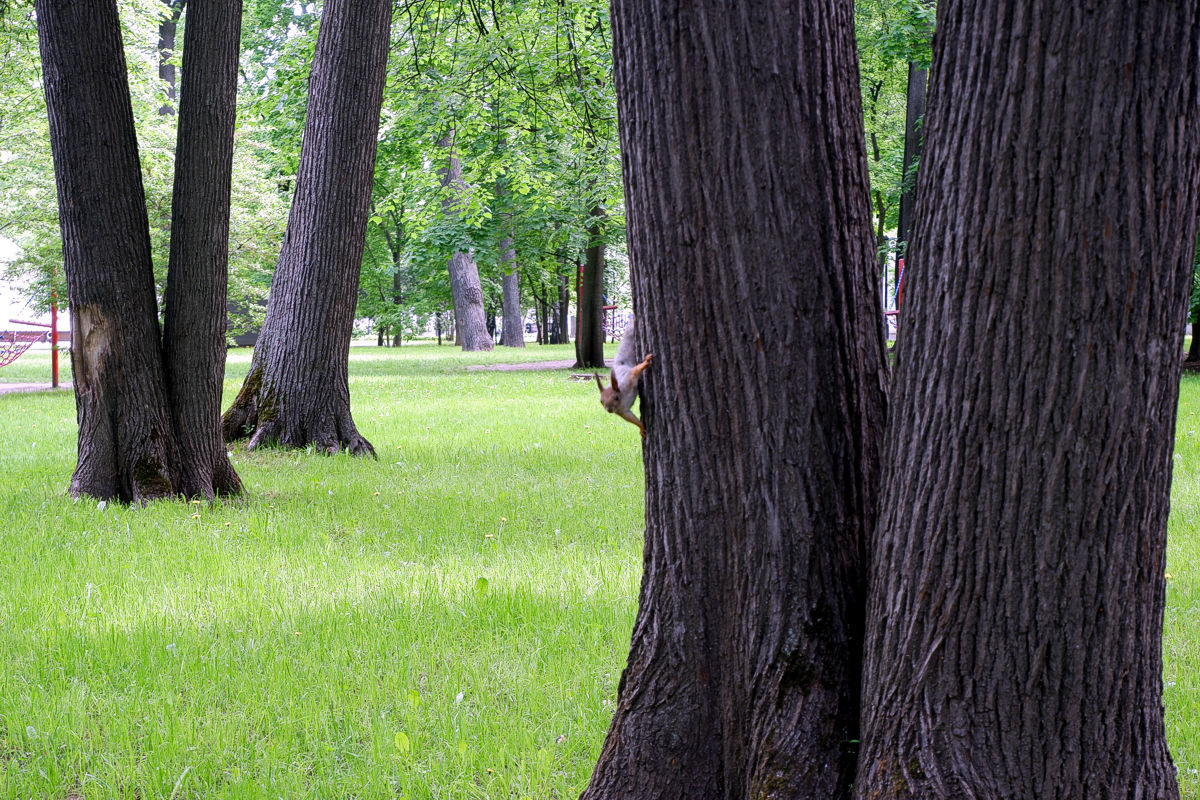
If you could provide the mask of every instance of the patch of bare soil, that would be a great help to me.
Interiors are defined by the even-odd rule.
[[[576,363],[572,360],[564,360],[562,361],[549,361],[518,363],[480,364],[467,366],[467,370],[508,371],[536,371],[541,370],[564,369],[572,367]]]

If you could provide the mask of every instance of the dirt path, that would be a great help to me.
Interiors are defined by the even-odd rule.
[[[21,392],[48,391],[70,390],[73,385],[69,382],[61,383],[58,390],[54,390],[50,383],[0,383],[0,395]]]
[[[561,369],[571,368],[576,363],[572,360],[563,360],[561,361],[549,361],[518,363],[484,364],[471,365],[466,368],[469,370],[508,371],[527,371]]]

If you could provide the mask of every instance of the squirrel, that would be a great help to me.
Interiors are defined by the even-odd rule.
[[[638,381],[641,374],[651,363],[654,354],[646,354],[640,363],[636,363],[637,355],[633,321],[631,319],[623,334],[611,371],[611,386],[605,388],[598,374],[594,373],[595,380],[600,390],[601,402],[608,412],[617,414],[638,427],[644,440],[646,434],[644,426],[637,416],[630,410],[638,391]]]

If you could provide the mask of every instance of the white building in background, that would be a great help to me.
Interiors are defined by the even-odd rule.
[[[51,317],[49,309],[35,305],[27,300],[19,282],[0,277],[0,331],[9,330],[34,330],[38,327],[14,322],[12,320],[36,323],[40,326],[49,326]],[[13,261],[20,253],[20,249],[10,240],[0,237],[0,265]],[[58,326],[61,336],[69,329],[69,320],[64,307],[59,314]],[[34,346],[49,348],[48,344]]]

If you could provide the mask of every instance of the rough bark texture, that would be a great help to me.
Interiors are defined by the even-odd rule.
[[[579,335],[576,344],[577,355],[576,368],[601,368],[605,367],[604,352],[603,305],[605,254],[603,222],[605,217],[605,210],[598,206],[591,210],[587,225],[588,245],[586,249],[584,266],[578,301],[578,312],[580,319]]]
[[[487,330],[483,304],[483,295],[477,267],[469,251],[460,250],[453,253],[447,262],[455,316],[455,341],[465,351],[489,351],[493,349],[493,341]],[[461,163],[454,150],[454,134],[451,130],[439,142],[439,146],[445,151],[447,162],[439,171],[443,188],[446,192],[443,202],[443,211],[448,217],[455,218],[467,187],[463,180]]]
[[[640,605],[613,721],[585,798],[840,798],[849,792],[856,734],[866,539],[873,524],[886,375],[872,237],[850,1],[695,2],[691,0],[618,0],[613,5],[614,43],[637,337],[656,359],[642,377],[647,523]]]
[[[188,6],[174,178],[170,258],[166,288],[163,356],[175,433],[181,455],[179,491],[186,495],[208,497],[240,493],[241,483],[229,460],[222,435],[220,406],[225,363],[228,244],[231,177],[242,0],[197,0]]]
[[[940,5],[926,137],[898,356],[878,542],[875,549],[864,676],[864,738],[856,796],[865,800],[892,798],[1176,798],[1179,791],[1163,734],[1161,652],[1166,522],[1184,315],[1190,284],[1200,149],[1200,8],[1194,3],[1143,3],[1131,0],[1012,3],[965,1]]]
[[[111,0],[68,3],[38,0],[36,8],[71,316],[71,352],[78,421],[78,463],[69,488],[70,494],[137,502],[173,494],[176,454],[164,385],[148,223],[116,4]]]
[[[249,447],[276,442],[292,448],[312,445],[328,453],[343,449],[355,454],[373,454],[372,446],[358,431],[351,416],[348,383],[348,356],[367,221],[389,37],[392,3],[387,0],[327,0],[322,16],[309,88],[308,109],[295,195],[281,252],[272,284],[264,323],[247,378],[223,421],[226,440],[250,436]]]

